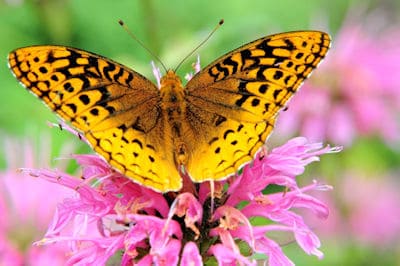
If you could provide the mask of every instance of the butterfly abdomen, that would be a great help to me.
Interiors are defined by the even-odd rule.
[[[177,165],[185,165],[188,159],[187,152],[187,148],[184,135],[186,131],[185,118],[185,111],[186,109],[184,88],[180,79],[172,70],[169,70],[165,76],[161,80],[160,94],[161,96],[161,107],[165,124],[165,134],[166,144],[172,146],[175,163]]]

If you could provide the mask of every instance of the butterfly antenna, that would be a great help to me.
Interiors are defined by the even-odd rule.
[[[122,20],[119,20],[118,22],[129,35],[141,46],[157,61],[161,64],[165,71],[166,72],[167,72],[167,68],[166,67],[163,63],[159,58],[157,55],[156,55],[147,47],[132,33]]]
[[[210,38],[215,32],[224,22],[224,21],[222,18],[215,27],[203,41],[196,47],[186,56],[182,59],[175,69],[174,71],[175,73],[178,69],[183,63],[186,59],[187,59],[206,42],[210,39]]]

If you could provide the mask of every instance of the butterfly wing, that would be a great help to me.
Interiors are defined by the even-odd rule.
[[[275,118],[278,113],[325,56],[330,46],[330,38],[328,34],[316,31],[300,31],[272,35],[256,40],[228,53],[212,63],[192,78],[187,85],[187,105],[188,121],[197,136],[202,136],[191,141],[192,160],[185,166],[194,181],[215,180],[222,179],[234,173],[241,166],[250,161],[265,142],[275,123]]]
[[[121,172],[139,183],[159,191],[178,190],[181,186],[181,180],[174,163],[172,153],[166,150],[163,138],[162,117],[159,107],[160,99],[159,90],[148,80],[139,74],[117,63],[98,55],[74,48],[59,46],[33,46],[17,49],[9,54],[9,66],[16,77],[26,88],[37,96],[50,108],[84,134],[95,151]]]

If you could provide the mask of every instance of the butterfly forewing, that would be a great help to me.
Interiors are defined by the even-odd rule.
[[[161,117],[159,105],[160,101],[159,91],[154,84],[139,74],[113,61],[92,53],[73,48],[58,46],[33,46],[17,49],[9,54],[9,65],[14,74],[27,89],[39,97],[54,111],[84,134],[96,152],[103,156],[111,165],[140,183],[159,191],[180,189],[181,181],[172,159],[172,155],[162,143],[163,129],[160,121]]]
[[[210,117],[210,119],[192,123],[192,127],[202,135],[193,146],[193,160],[186,166],[193,179],[199,182],[206,180],[218,180],[232,174],[243,164],[249,162],[264,143],[273,128],[277,114],[324,57],[330,47],[330,37],[326,33],[315,31],[302,31],[278,34],[265,37],[247,44],[223,56],[212,63],[190,80],[187,85],[187,101],[188,109],[194,109],[196,117]],[[196,119],[189,118],[189,122]]]

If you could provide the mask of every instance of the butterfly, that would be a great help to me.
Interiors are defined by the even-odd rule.
[[[246,44],[224,55],[193,76],[185,86],[173,70],[168,70],[161,79],[159,88],[142,75],[118,63],[99,55],[75,48],[49,45],[20,48],[11,52],[8,58],[9,66],[16,78],[50,108],[84,135],[93,149],[115,169],[139,184],[160,192],[179,191],[182,187],[182,172],[187,173],[193,182],[222,180],[234,174],[238,169],[252,160],[272,131],[278,113],[325,56],[330,46],[330,36],[324,32],[314,31],[296,31],[267,36]]]

